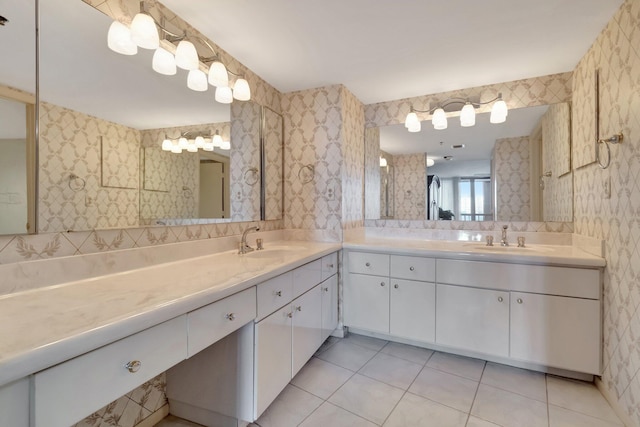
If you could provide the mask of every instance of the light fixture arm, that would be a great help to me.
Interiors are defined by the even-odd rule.
[[[489,104],[502,99],[502,93],[499,93],[495,98],[488,101],[482,102],[475,102],[471,101],[467,98],[450,98],[434,107],[428,110],[421,110],[415,109],[412,105],[410,108],[410,112],[419,113],[427,113],[431,115],[439,108],[443,109],[451,105],[458,104],[465,105],[470,104],[477,108],[483,105]]]
[[[206,57],[199,56],[200,61],[206,64],[210,64],[210,63],[218,61],[218,62],[222,62],[221,58],[211,44],[206,40],[200,37],[195,37],[209,48],[214,56]],[[227,66],[227,72],[232,75],[238,77],[244,78],[244,74],[237,73],[231,70]]]

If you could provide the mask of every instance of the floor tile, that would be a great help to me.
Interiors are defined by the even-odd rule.
[[[429,368],[425,367],[420,373],[409,389],[409,392],[413,393],[459,410],[465,412],[469,412],[478,386],[478,382]]]
[[[330,402],[366,419],[380,425],[384,422],[393,409],[404,394],[403,390],[388,385],[361,375],[356,374],[335,393],[329,399]]]
[[[351,344],[343,340],[343,341],[336,343],[324,352],[318,355],[318,358],[337,365],[355,372],[364,366],[377,352],[358,345]]]
[[[315,354],[316,355],[320,354],[325,351],[336,343],[341,341],[341,338],[331,336],[326,339],[318,349]]]
[[[305,391],[291,385],[287,385],[283,391],[265,411],[256,422],[262,427],[296,427],[317,408],[323,403],[321,399]]]
[[[541,373],[494,363],[488,362],[485,368],[481,379],[481,383],[493,386],[504,390],[523,395],[523,396],[546,402],[547,398],[545,375]]]
[[[549,404],[557,406],[607,421],[615,423],[620,423],[618,417],[603,396],[593,384],[584,382],[565,379],[553,376],[547,376],[547,384]]]
[[[422,369],[422,365],[414,363],[386,354],[378,353],[358,372],[361,374],[393,386],[406,390],[411,384]]]
[[[375,427],[375,424],[328,402],[325,402],[308,417],[299,427]]]
[[[384,427],[429,427],[433,426],[444,427],[464,427],[467,420],[467,414],[410,393],[406,393],[391,414],[384,424]]]
[[[376,338],[364,336],[364,335],[353,334],[349,333],[343,340],[343,342],[347,342],[351,344],[355,344],[378,352],[380,350],[389,342],[384,340]]]
[[[549,405],[549,427],[616,427],[622,425],[617,423],[611,423],[598,418],[596,418],[553,405]]]
[[[486,362],[482,360],[465,357],[446,353],[436,352],[429,360],[426,365],[428,367],[474,380],[479,382]]]
[[[314,357],[309,361],[293,379],[290,383],[296,386],[323,399],[327,399],[332,394],[350,378],[354,373],[351,371],[336,365]]]
[[[490,421],[483,420],[474,416],[470,416],[467,422],[466,427],[502,427],[497,424],[489,422]]]
[[[473,404],[471,414],[480,418],[497,424],[503,427],[548,427],[547,406],[545,403],[516,394],[483,384],[480,384],[477,395]]]
[[[423,365],[426,363],[434,352],[430,350],[400,343],[390,342],[379,351],[380,352],[404,359],[416,363]]]

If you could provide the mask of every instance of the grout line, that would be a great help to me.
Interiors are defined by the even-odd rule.
[[[549,405],[550,405],[549,399],[548,382],[547,380],[549,375],[545,374],[545,390],[547,403],[546,408],[547,406],[547,425],[550,427],[550,409]]]
[[[478,381],[475,393],[470,407],[467,416],[467,420],[465,424],[465,425],[468,424],[474,404],[478,394],[480,385],[486,369],[487,362],[485,361],[484,366],[483,364],[482,372]]]

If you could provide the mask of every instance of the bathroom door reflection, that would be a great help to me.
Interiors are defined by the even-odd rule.
[[[394,181],[393,177],[394,175],[393,166],[389,163],[385,166],[380,166],[381,190],[380,192],[381,196],[380,204],[381,208],[381,218],[391,219],[394,215],[393,205],[394,207]]]

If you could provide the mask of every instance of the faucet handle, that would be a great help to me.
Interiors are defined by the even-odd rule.
[[[257,238],[256,240],[257,250],[262,250],[264,249],[263,244],[263,239],[261,238]]]
[[[502,228],[503,230],[507,230],[508,229],[508,225],[503,225]]]
[[[492,235],[487,235],[486,238],[486,246],[493,246],[493,242],[494,238]]]

